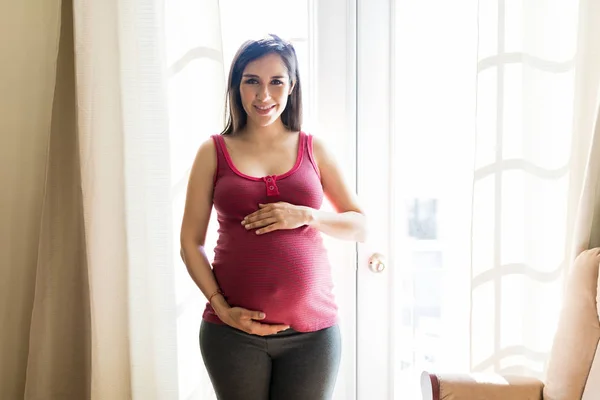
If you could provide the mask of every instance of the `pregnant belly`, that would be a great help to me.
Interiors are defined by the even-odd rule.
[[[264,312],[266,316],[264,323],[276,323],[291,324],[303,314],[316,312],[328,299],[332,291],[332,286],[327,265],[317,264],[287,265],[278,263],[270,265],[240,265],[228,267],[215,266],[215,275],[230,305]]]
[[[258,237],[254,235],[235,240],[231,237],[223,236],[215,251],[215,259],[213,263],[214,274],[229,304],[255,311],[260,311],[266,314],[265,323],[279,323],[306,328],[306,321],[313,320],[337,310],[332,293],[333,287],[329,262],[319,234],[309,229],[302,228],[292,231],[279,231]]]

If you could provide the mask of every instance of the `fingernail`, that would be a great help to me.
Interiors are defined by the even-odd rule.
[[[264,313],[260,313],[259,316],[261,318],[265,318],[265,314]]]

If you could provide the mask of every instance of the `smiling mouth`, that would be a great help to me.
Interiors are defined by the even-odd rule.
[[[275,108],[275,105],[264,106],[260,106],[254,105],[255,108],[259,114],[264,115],[268,114],[269,112]]]

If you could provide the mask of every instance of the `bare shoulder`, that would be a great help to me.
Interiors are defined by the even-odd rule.
[[[182,241],[188,241],[196,245],[204,245],[206,236],[206,232],[208,225],[212,208],[212,197],[214,186],[214,176],[217,164],[216,147],[213,139],[210,138],[201,144],[196,154],[190,173],[187,189],[185,206],[181,230],[181,235]]]
[[[211,137],[202,142],[197,152],[196,161],[204,165],[205,166],[209,166],[213,164],[216,166],[216,145],[214,139]]]
[[[204,141],[200,146],[198,150],[193,164],[190,179],[195,180],[201,177],[212,176],[215,171],[217,166],[216,145],[212,137]]]
[[[200,146],[198,152],[207,155],[210,153],[212,153],[214,157],[215,153],[215,147],[216,149],[215,141],[212,136],[203,141]]]
[[[338,212],[354,211],[362,213],[356,196],[347,182],[341,167],[335,157],[337,149],[322,138],[313,136],[313,154],[316,162],[321,173],[321,180],[325,194],[331,203]]]
[[[313,150],[313,154],[316,161],[318,165],[327,164],[335,162],[334,157],[330,149],[330,146],[326,140],[318,136],[312,135]]]

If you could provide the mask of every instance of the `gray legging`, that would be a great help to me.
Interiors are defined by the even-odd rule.
[[[326,400],[331,399],[339,367],[341,352],[341,339],[338,325],[315,332],[301,333],[290,329],[276,334],[264,337],[249,334],[225,325],[219,325],[203,321],[200,330],[200,345],[202,356],[218,400]]]

